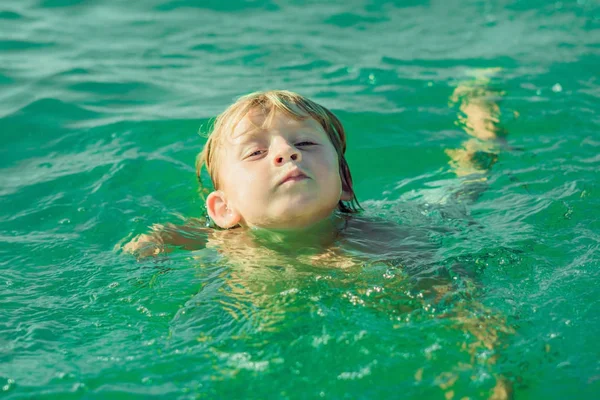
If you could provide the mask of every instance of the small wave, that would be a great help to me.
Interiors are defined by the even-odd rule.
[[[94,118],[98,116],[98,114],[83,107],[68,103],[55,98],[43,98],[34,101],[22,107],[18,110],[7,116],[2,117],[1,119],[5,128],[10,124],[16,124],[15,129],[12,133],[15,137],[23,137],[23,126],[37,125],[43,126],[46,128],[56,126],[62,127],[66,121],[76,121]],[[11,128],[5,130],[3,136],[11,136]]]
[[[73,76],[88,75],[92,72],[88,69],[76,67],[75,68],[71,68],[60,72],[55,75],[57,77],[66,76]]]
[[[344,28],[352,27],[365,29],[367,25],[379,23],[387,20],[387,17],[380,17],[360,15],[355,13],[342,13],[331,16],[324,21],[327,24],[329,24]]]
[[[23,17],[21,14],[11,11],[0,11],[0,19],[10,20],[14,20],[23,19]]]
[[[204,0],[200,2],[192,0],[173,0],[162,3],[155,7],[156,10],[161,11],[170,11],[185,8],[194,8],[205,9],[222,12],[228,12],[245,11],[251,9],[260,9],[272,11],[279,9],[279,7],[276,3],[269,1],[241,1],[235,2],[231,1],[209,0]]]
[[[42,8],[58,8],[76,6],[80,5],[84,3],[88,3],[91,1],[87,0],[42,0],[39,5]]]
[[[14,83],[15,81],[14,79],[7,75],[0,73],[0,85],[6,85]]]
[[[73,84],[69,86],[69,89],[77,91],[89,92],[97,95],[104,94],[117,94],[122,95],[141,90],[146,90],[151,87],[148,84],[139,82],[118,82],[110,81],[106,82],[94,81],[86,81]]]
[[[37,42],[22,40],[0,40],[0,50],[7,51],[20,51],[25,50],[54,47],[57,44],[53,42]]]
[[[330,63],[324,60],[315,60],[313,61],[304,61],[292,63],[280,67],[279,69],[283,71],[290,71],[294,70],[301,71],[313,71],[318,70],[332,66]]]
[[[513,68],[518,66],[518,61],[510,57],[501,56],[484,58],[485,57],[469,58],[437,58],[427,59],[410,57],[412,58],[403,58],[384,56],[380,59],[384,64],[401,66],[401,65],[425,67],[429,67],[438,69],[441,67],[457,67],[480,68],[498,67]]]

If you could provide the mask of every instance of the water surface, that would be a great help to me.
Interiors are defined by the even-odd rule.
[[[600,393],[598,268],[600,256],[599,120],[600,86],[598,81],[600,9],[595,1],[361,1],[328,2],[272,1],[144,1],[27,0],[0,5],[0,130],[3,140],[1,152],[0,382],[3,398],[317,398],[488,398],[502,379],[518,398],[594,398]],[[348,268],[320,268],[302,263],[241,268],[226,263],[216,249],[182,252],[139,261],[114,249],[155,223],[178,222],[205,214],[195,181],[194,158],[206,140],[197,133],[240,94],[273,87],[297,91],[336,111],[349,133],[348,155],[358,196],[369,214],[429,234],[437,249],[432,262],[359,262]],[[453,89],[475,69],[502,68],[490,85],[504,94],[500,106],[508,143],[490,172],[487,191],[455,214],[424,208],[426,190],[453,178],[444,149],[460,147],[467,135],[456,123],[458,108],[447,104]],[[457,283],[441,303],[431,292],[431,279],[457,279]]]

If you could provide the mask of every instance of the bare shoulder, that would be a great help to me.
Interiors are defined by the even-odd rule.
[[[435,247],[430,238],[427,228],[408,226],[384,219],[365,216],[356,216],[348,219],[344,232],[344,240],[351,248],[370,255],[388,259],[393,258],[412,259],[421,258],[425,255],[434,251]]]

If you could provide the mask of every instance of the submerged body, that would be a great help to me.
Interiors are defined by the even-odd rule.
[[[377,254],[382,247],[400,244],[404,239],[396,240],[395,229],[382,228],[381,224],[355,218],[360,208],[354,192],[350,170],[344,156],[346,148],[346,135],[340,122],[329,110],[292,92],[274,91],[249,95],[240,99],[217,118],[214,129],[198,159],[198,177],[202,166],[207,167],[214,189],[206,198],[206,210],[214,224],[223,229],[235,229],[235,234],[220,232],[215,234],[200,221],[191,221],[183,227],[155,225],[150,234],[139,235],[127,244],[123,249],[142,256],[160,253],[174,247],[194,249],[205,247],[209,236],[234,237],[248,235],[245,246],[253,242],[257,232],[266,231],[281,235],[288,242],[295,237],[314,237],[313,241],[326,250],[337,238],[347,237],[355,244],[367,236],[373,243],[367,247]],[[459,103],[460,111],[457,122],[470,137],[460,149],[446,149],[452,170],[460,180],[432,202],[444,205],[454,202],[473,201],[485,188],[486,175],[495,162],[503,140],[498,124],[500,111],[496,103],[499,93],[488,91],[489,78],[499,70],[487,69],[474,71],[474,78],[457,87],[451,97],[451,104]]]
[[[472,368],[490,368],[495,362],[495,355],[475,360],[479,353],[494,352],[502,335],[513,332],[503,318],[474,300],[478,284],[461,267],[460,262],[445,266],[435,265],[436,239],[454,233],[452,228],[418,229],[370,217],[368,211],[362,216],[357,215],[358,208],[349,168],[344,158],[345,134],[339,122],[329,111],[286,92],[268,92],[267,98],[261,94],[250,96],[217,119],[216,128],[199,159],[207,167],[215,190],[207,196],[206,207],[210,218],[220,229],[207,228],[205,221],[191,220],[183,226],[157,224],[150,233],[137,236],[123,248],[141,257],[165,253],[177,248],[189,250],[215,249],[232,268],[230,280],[233,292],[243,282],[246,291],[261,293],[274,282],[263,281],[254,287],[260,268],[290,268],[294,275],[300,265],[359,273],[367,265],[382,265],[395,278],[383,297],[375,296],[378,301],[368,304],[376,309],[397,303],[392,298],[408,296],[426,310],[446,304],[457,304],[438,317],[451,319],[456,327],[467,332],[474,339],[464,347],[472,356]],[[450,100],[460,106],[458,123],[470,137],[461,148],[446,151],[457,180],[446,187],[421,192],[421,198],[426,199],[425,209],[432,207],[455,214],[484,191],[487,175],[503,143],[498,126],[499,110],[495,100],[499,94],[487,91],[488,78],[498,70],[478,71],[474,79],[456,89]],[[511,384],[503,377],[490,370],[496,381],[489,398],[504,399],[511,397]],[[456,371],[443,374],[438,378],[449,380],[450,384],[440,386],[450,398],[454,395],[451,389],[463,365]],[[255,311],[263,310],[273,325],[274,305],[257,300]],[[272,102],[271,94],[283,103]],[[410,313],[410,308],[393,311]],[[458,212],[459,216],[468,219],[467,214]]]

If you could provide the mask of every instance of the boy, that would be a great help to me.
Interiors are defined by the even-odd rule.
[[[301,230],[308,229],[331,217],[336,208],[343,212],[356,212],[359,206],[352,188],[352,178],[344,155],[346,147],[345,132],[339,120],[327,109],[303,97],[289,91],[271,91],[262,93],[255,93],[241,98],[219,117],[204,149],[198,159],[198,173],[205,164],[215,189],[207,198],[206,203],[209,216],[219,227],[227,229],[237,226],[245,228],[263,228],[279,230]]]
[[[212,221],[223,230],[211,230],[194,220],[182,227],[172,225],[155,227],[152,233],[138,236],[123,248],[140,256],[155,255],[171,250],[171,246],[192,249],[215,246],[234,264],[265,265],[307,264],[349,269],[365,261],[402,266],[395,273],[404,274],[409,267],[426,265],[433,253],[433,246],[428,239],[429,232],[412,227],[403,230],[398,225],[354,216],[360,209],[354,191],[351,173],[345,157],[346,135],[341,123],[329,110],[297,94],[287,91],[269,91],[251,94],[241,98],[216,119],[214,128],[197,160],[197,175],[205,166],[215,189],[206,197],[206,209]],[[459,103],[462,114],[459,120],[465,132],[471,136],[458,150],[447,150],[453,172],[463,178],[459,192],[452,193],[442,188],[442,197],[435,200],[442,204],[450,196],[473,196],[481,191],[486,172],[496,160],[499,109],[485,90],[487,71],[473,83],[457,87],[451,100]],[[454,313],[441,317],[454,319],[457,326],[471,333],[477,340],[468,348],[473,358],[481,352],[489,352],[495,349],[501,333],[512,333],[503,321],[474,300],[462,309],[460,301]],[[453,291],[453,284],[451,277],[437,276],[436,268],[423,272],[413,281],[412,290],[428,293],[422,301],[436,303]],[[491,398],[510,398],[511,384],[498,374]],[[232,286],[248,281],[256,272],[254,268],[233,270]],[[444,374],[453,382],[459,377],[453,372]],[[494,357],[473,364],[494,364]],[[454,394],[450,383],[445,396],[450,399]],[[485,315],[489,323],[482,323],[479,315]],[[434,190],[424,196],[437,195],[440,190]],[[464,287],[475,286],[466,278]],[[267,307],[260,303],[255,310]],[[393,281],[401,286],[403,279]],[[464,289],[469,296],[472,289]]]
[[[402,232],[389,224],[350,216],[361,209],[354,192],[350,170],[345,158],[346,134],[338,118],[326,108],[293,92],[276,90],[249,94],[239,99],[217,118],[204,148],[197,158],[197,175],[205,166],[215,189],[206,198],[207,213],[215,224],[226,231],[211,231],[196,221],[191,221],[184,227],[154,225],[152,233],[140,235],[125,245],[124,250],[142,257],[169,251],[174,247],[189,249],[203,248],[211,238],[217,237],[221,245],[229,236],[243,247],[256,241],[256,234],[263,232],[283,236],[286,242],[301,241],[304,246],[316,244],[325,250],[341,236],[355,236],[351,246],[370,253],[387,253],[405,250],[408,245],[413,256],[420,257],[430,247],[427,243],[427,233]],[[495,161],[498,109],[485,90],[486,75],[496,71],[483,71],[475,81],[458,87],[453,94],[452,102],[460,102],[464,116],[459,119],[465,131],[473,137],[464,143],[464,148],[446,151],[451,158],[450,164],[457,176],[469,176],[467,183],[485,180],[484,174]],[[473,195],[464,184],[460,193]],[[481,165],[482,153],[487,160],[487,165]],[[470,185],[479,193],[481,185]],[[445,198],[458,193],[444,193]],[[244,233],[254,233],[246,239]]]
[[[215,189],[206,198],[207,212],[213,222],[222,229],[258,230],[263,229],[289,236],[299,237],[298,232],[304,237],[317,232],[323,236],[334,233],[347,220],[342,216],[358,212],[360,208],[353,190],[351,173],[345,158],[346,138],[342,124],[329,110],[308,99],[289,91],[267,91],[243,96],[216,119],[213,130],[197,160],[197,171],[199,180],[201,170],[205,165]],[[124,249],[142,256],[168,251],[169,245],[191,248],[203,247],[204,227],[189,225],[185,227],[155,227],[153,233],[139,236],[126,245]]]

